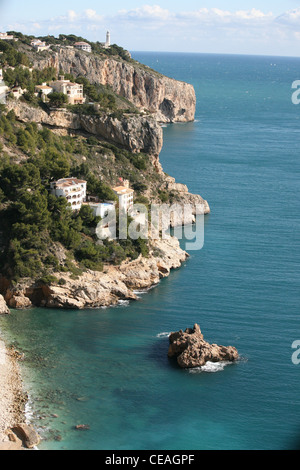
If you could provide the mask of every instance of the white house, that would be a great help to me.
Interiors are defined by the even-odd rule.
[[[22,96],[24,96],[22,95],[28,91],[25,89],[23,89],[19,86],[15,86],[10,90],[10,94],[14,97],[12,98],[18,99]]]
[[[83,180],[80,180],[76,178],[66,178],[50,183],[51,193],[57,197],[62,197],[66,198],[71,205],[73,211],[80,209],[86,199],[87,182]]]
[[[43,83],[42,85],[35,86],[35,92],[37,95],[41,94],[42,99],[45,100],[46,96],[53,92],[53,88],[47,85],[47,83]]]
[[[4,104],[6,100],[6,96],[9,88],[5,85],[3,78],[3,72],[1,68],[0,70],[0,104]]]
[[[0,40],[15,40],[14,36],[13,35],[9,35],[6,33],[4,33],[0,32]]]
[[[133,202],[134,190],[129,188],[129,181],[125,180],[124,180],[122,185],[111,188],[118,197],[119,201],[119,205],[120,209],[125,211],[127,213],[129,209],[133,206]]]
[[[83,85],[81,84],[73,83],[69,81],[71,80],[66,80],[65,81],[64,76],[61,76],[59,80],[50,83],[51,88],[52,87],[54,92],[58,92],[67,95],[68,99],[68,103],[73,105],[76,104],[82,104],[86,101],[85,100],[83,92]]]
[[[76,42],[74,45],[74,47],[80,50],[85,51],[89,53],[93,52],[92,51],[92,49],[91,45],[85,42]]]
[[[114,211],[115,207],[115,203],[111,202],[89,202],[85,203],[87,205],[93,210],[94,216],[101,217],[101,219],[103,219],[108,216],[110,212]]]
[[[31,46],[38,52],[51,49],[50,48],[50,45],[47,46],[46,43],[41,41],[37,39],[36,39],[31,42]]]

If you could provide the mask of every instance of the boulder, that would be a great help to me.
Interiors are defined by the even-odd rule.
[[[168,354],[169,357],[176,357],[178,363],[181,368],[192,368],[204,366],[207,362],[211,362],[215,363],[220,362],[233,362],[239,359],[239,355],[237,349],[231,346],[226,347],[208,343],[205,341],[199,325],[195,324],[193,329],[187,328],[184,333],[182,330],[176,333],[172,333],[169,337],[170,344]]]
[[[0,315],[5,314],[10,314],[10,311],[7,305],[3,296],[1,294],[0,296]]]
[[[40,444],[40,437],[37,433],[32,427],[25,424],[17,424],[12,430],[17,437],[22,441],[24,446],[29,449],[32,449]]]
[[[11,308],[18,309],[27,309],[31,307],[32,307],[32,303],[29,298],[22,294],[18,294],[20,295],[13,295],[8,302],[8,303]]]

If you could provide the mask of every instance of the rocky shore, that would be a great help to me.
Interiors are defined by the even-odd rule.
[[[108,307],[117,304],[121,300],[137,300],[136,290],[143,290],[157,285],[162,278],[169,276],[172,269],[178,268],[189,256],[180,246],[179,242],[175,237],[165,240],[157,240],[152,242],[152,252],[148,258],[140,257],[133,261],[124,262],[119,266],[106,266],[103,272],[97,272],[88,270],[76,279],[67,273],[56,273],[60,280],[60,285],[43,285],[35,283],[32,279],[23,279],[18,285],[7,287],[4,293],[6,304],[11,308],[23,309],[35,306],[50,308],[79,309]],[[2,289],[5,284],[3,277],[1,281]]]
[[[12,348],[7,348],[2,340],[0,340],[0,388],[1,392],[0,397],[0,450],[22,450],[31,448],[38,444],[37,434],[29,427],[25,423],[25,406],[27,402],[27,397],[23,390],[23,386],[18,362],[20,358],[20,354]],[[22,430],[25,432],[22,436]]]

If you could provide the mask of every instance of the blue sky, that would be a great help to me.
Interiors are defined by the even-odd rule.
[[[111,31],[112,41],[132,51],[136,50],[221,53],[259,54],[300,56],[300,1],[292,0],[279,1],[263,0],[226,1],[219,0],[201,1],[197,0],[173,1],[160,0],[152,1],[123,1],[69,0],[52,0],[48,2],[33,0],[0,0],[0,31],[13,30],[20,31],[26,34],[43,35],[51,34],[56,36],[62,33],[73,33],[94,41],[104,41],[107,28]]]

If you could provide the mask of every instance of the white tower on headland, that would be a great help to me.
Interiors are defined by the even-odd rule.
[[[110,47],[111,43],[111,40],[110,33],[108,30],[106,36],[106,41],[105,46],[106,48]]]

